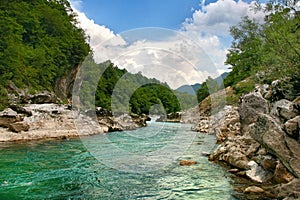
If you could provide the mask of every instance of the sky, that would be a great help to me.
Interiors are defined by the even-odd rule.
[[[247,16],[259,22],[263,21],[264,15],[261,11],[257,12],[253,9],[255,2],[250,1],[220,0],[215,1],[195,0],[69,0],[73,9],[78,15],[79,26],[84,29],[86,33],[90,38],[89,42],[94,51],[94,57],[97,62],[102,62],[108,59],[112,60],[119,68],[124,68],[133,73],[141,72],[145,75],[151,78],[156,78],[167,83],[174,89],[182,85],[189,84],[202,83],[209,76],[215,77],[228,70],[228,66],[224,65],[229,48],[232,41],[229,31],[229,27],[239,23],[242,17]]]

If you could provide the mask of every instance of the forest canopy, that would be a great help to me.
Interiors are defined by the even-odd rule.
[[[30,1],[8,0],[1,0],[0,7],[0,67],[0,95],[1,97],[0,104],[2,108],[7,103],[5,86],[8,84],[8,80],[12,80],[17,87],[22,88],[27,88],[32,91],[39,90],[52,90],[57,79],[66,73],[71,69],[78,66],[88,54],[90,50],[84,31],[76,26],[77,22],[74,14],[67,0],[40,0]]]

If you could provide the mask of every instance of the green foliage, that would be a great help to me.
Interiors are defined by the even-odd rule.
[[[211,94],[212,94],[216,92],[221,89],[221,85],[220,87],[216,80],[213,79],[209,76],[204,83],[203,82],[200,88],[197,92],[197,98],[199,102],[200,102],[210,95]]]
[[[79,95],[83,109],[90,109],[94,106],[101,107],[112,111],[116,114],[126,113],[145,114],[162,114],[180,111],[180,109],[185,109],[190,108],[196,104],[195,98],[191,95],[185,94],[171,90],[167,84],[154,79],[150,79],[144,76],[140,72],[136,74],[130,74],[127,70],[119,68],[109,61],[102,63],[96,64],[93,59],[91,54],[83,64],[81,68],[81,75],[82,77],[80,91]]]
[[[19,88],[27,88],[30,90],[52,90],[57,79],[82,62],[84,58],[88,55],[90,48],[86,42],[86,38],[82,29],[77,28],[75,25],[77,23],[68,1],[64,0],[43,0],[33,1],[1,0],[0,9],[0,34],[1,38],[0,45],[0,79],[1,85],[5,86],[8,80],[12,80]]]
[[[0,87],[0,98],[1,96],[0,101],[0,111],[1,111],[7,107],[8,103],[7,92],[3,86],[1,84]]]
[[[180,111],[180,103],[179,101],[173,92],[170,88],[159,84],[147,84],[137,89],[132,96],[130,100],[131,111],[134,113],[139,114],[149,114],[149,110],[155,105],[163,105],[159,107],[156,108],[163,108],[166,110],[156,110],[156,112],[158,113],[150,113],[153,114],[171,113],[175,112]]]
[[[285,7],[277,5],[273,5],[268,8],[274,11],[266,17],[266,22],[263,27],[263,32],[265,36],[265,40],[264,49],[265,54],[262,55],[262,60],[263,60],[261,69],[267,72],[269,76],[274,77],[274,79],[279,79],[285,76],[290,76],[296,73],[299,74],[300,66],[300,13],[293,10],[293,7]]]
[[[272,1],[267,4],[266,8],[263,8],[266,14],[265,21],[262,25],[248,18],[244,18],[242,22],[230,29],[232,35],[234,40],[227,56],[226,64],[230,64],[232,66],[232,70],[225,80],[224,82],[225,86],[231,86],[235,85],[246,78],[255,74],[259,71],[262,71],[263,76],[257,81],[270,83],[272,81],[278,79],[283,79],[300,73],[300,13],[295,8],[295,1]],[[249,91],[252,87],[252,83],[250,87],[235,88],[238,94]]]
[[[253,78],[250,77],[246,79],[233,86],[234,94],[238,96],[239,97],[243,94],[251,92],[255,87],[255,82]]]
[[[233,36],[233,40],[231,48],[229,50],[225,64],[228,64],[232,66],[232,72],[225,78],[224,83],[225,87],[236,84],[244,79],[249,76],[255,73],[258,67],[261,63],[262,45],[261,28],[259,24],[251,20],[247,17],[245,17],[242,22],[237,25],[230,28],[231,35]]]

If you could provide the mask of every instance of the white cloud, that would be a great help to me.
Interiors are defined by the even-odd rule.
[[[82,6],[82,2],[83,4],[82,0],[71,0],[69,1],[70,3],[72,8],[78,10],[80,10]]]
[[[184,84],[202,83],[208,76],[216,77],[226,70],[227,66],[224,66],[230,35],[228,30],[230,26],[237,24],[243,16],[247,15],[260,21],[264,18],[262,13],[255,13],[251,7],[254,3],[248,3],[241,1],[236,2],[232,0],[218,0],[217,2],[206,5],[202,1],[202,8],[199,10],[195,10],[191,19],[186,19],[180,30],[176,32],[168,29],[154,29],[148,28],[130,31],[125,34],[115,34],[107,27],[98,25],[92,20],[88,19],[84,13],[78,11],[77,9],[81,1],[73,0],[71,2],[74,9],[78,14],[78,18],[80,25],[90,37],[90,45],[94,49],[95,61],[100,62],[110,59],[121,68],[125,68],[129,71],[135,73],[141,71],[144,75],[155,78],[168,83],[172,88],[176,88]],[[152,38],[150,37],[157,34],[160,38]],[[129,37],[130,41],[125,39]],[[141,37],[145,34],[145,38]]]
[[[70,1],[72,8],[77,15],[77,19],[79,22],[79,27],[83,29],[89,38],[89,42],[91,46],[93,49],[102,43],[112,38],[118,37],[119,39],[118,41],[114,40],[116,42],[118,42],[118,44],[124,44],[124,40],[116,35],[108,28],[103,25],[99,25],[94,22],[94,20],[88,18],[85,14],[85,13],[79,11],[80,8],[82,4],[82,0],[74,0]]]
[[[236,25],[239,21],[240,22],[242,17],[247,16],[258,21],[262,21],[265,15],[261,12],[256,12],[254,8],[255,6],[255,2],[248,3],[241,1],[237,2],[233,0],[218,0],[217,2],[206,5],[202,4],[202,8],[195,11],[191,19],[187,19],[183,24],[183,30],[189,32],[189,31],[201,33],[208,35],[224,36],[228,36],[229,32],[228,31],[230,26]]]

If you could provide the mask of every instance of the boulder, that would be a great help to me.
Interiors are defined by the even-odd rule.
[[[300,112],[300,96],[299,96],[293,100],[294,105],[296,109]]]
[[[234,174],[240,172],[240,170],[236,168],[234,168],[227,171]]]
[[[256,186],[249,186],[251,187],[247,187],[244,191],[244,193],[262,193],[265,191],[261,188]]]
[[[285,99],[282,99],[274,103],[271,110],[271,115],[279,118],[283,121],[285,121],[291,119],[295,117],[299,114],[297,109],[295,107],[294,103],[290,101]]]
[[[207,117],[202,117],[199,122],[198,122],[191,127],[191,130],[194,131],[200,132],[203,133],[208,133],[209,131],[210,119]]]
[[[239,107],[239,111],[241,122],[244,125],[248,125],[255,122],[257,119],[257,113],[268,113],[269,111],[268,106],[268,102],[262,96],[259,92],[254,92],[247,94],[242,97],[241,100]]]
[[[108,110],[101,107],[97,107],[96,110],[96,114],[97,116],[106,117],[112,117],[113,116],[112,112]]]
[[[250,169],[249,168],[248,164],[249,160],[245,154],[246,148],[244,148],[245,144],[244,140],[244,136],[240,136],[236,137],[230,138],[227,141],[218,146],[218,147],[211,155],[210,153],[209,160],[212,161],[223,161],[239,169],[246,170]]]
[[[288,135],[293,138],[299,141],[300,127],[300,116],[296,116],[296,117],[285,122],[284,127],[285,130]]]
[[[38,93],[34,95],[30,98],[31,102],[31,103],[35,104],[52,103],[56,103],[57,99],[56,95],[53,94],[48,92],[44,92],[42,93]]]
[[[290,173],[288,171],[284,165],[280,162],[278,162],[274,173],[274,181],[277,183],[287,183],[293,180],[294,178],[294,176]]]
[[[23,120],[21,116],[16,112],[10,108],[5,109],[4,111],[0,112],[0,127],[4,127],[8,128],[11,123],[13,123],[18,122]]]
[[[197,164],[197,162],[192,160],[181,160],[179,164],[182,166],[189,166]]]
[[[20,121],[20,122],[13,123],[9,125],[9,130],[14,131],[12,132],[16,132],[18,133],[22,131],[28,131],[30,127],[28,123],[24,121]]]
[[[290,182],[286,184],[280,185],[277,189],[279,194],[278,195],[279,198],[283,198],[287,200],[291,200],[293,199],[295,200],[300,199],[300,179],[295,179]]]
[[[260,164],[265,170],[274,171],[277,165],[276,159],[275,159],[271,156],[269,155],[265,155],[267,156],[262,156],[261,161],[260,159]]]
[[[173,112],[175,113],[171,113],[167,114],[167,119],[169,120],[173,120],[180,121],[182,114],[181,112]]]
[[[299,76],[296,75],[296,76],[291,77],[273,81],[271,84],[272,97],[271,99],[273,102],[281,99],[285,99],[292,100],[296,98],[299,93]]]
[[[262,145],[271,153],[275,155],[294,176],[300,177],[300,164],[299,166],[300,160],[299,156],[300,154],[300,144],[295,140],[287,136],[280,126],[277,121],[270,116],[265,114],[258,114],[258,118],[256,123],[251,125],[250,130],[250,135],[257,141]]]
[[[128,117],[130,117],[129,122],[130,123],[134,122],[135,126],[134,124],[135,128],[128,128],[130,129],[134,129],[139,127],[143,127],[147,126],[146,120],[147,122],[148,116],[146,115],[140,115],[142,116],[132,114]]]
[[[263,168],[258,165],[255,161],[250,161],[248,164],[248,165],[250,168],[250,169],[246,171],[246,176],[252,180],[260,183],[264,182],[266,180],[267,174]]]
[[[32,111],[29,110],[21,106],[14,104],[9,106],[11,107],[10,108],[18,113],[23,114],[27,116],[32,116]]]

